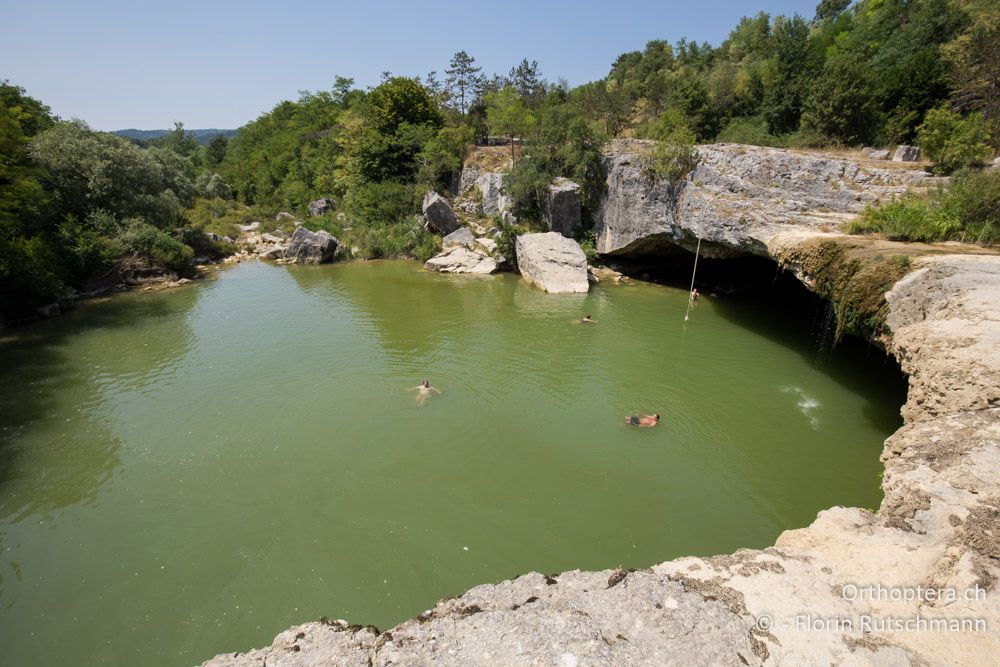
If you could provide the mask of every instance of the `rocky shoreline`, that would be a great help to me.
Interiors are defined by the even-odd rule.
[[[903,426],[886,441],[882,456],[884,498],[878,511],[839,507],[823,510],[809,527],[782,533],[773,547],[708,558],[680,558],[638,571],[567,572],[555,575],[529,574],[510,581],[479,586],[389,630],[325,620],[297,626],[279,634],[268,648],[216,656],[206,666],[483,664],[734,665],[979,665],[1000,654],[1000,367],[1000,256],[939,249],[913,258],[907,274],[886,294],[888,331],[882,341],[910,378]],[[653,254],[702,238],[718,257],[751,252],[779,260],[788,250],[811,238],[835,236],[826,227],[859,211],[865,202],[926,183],[925,173],[883,170],[853,161],[764,149],[703,146],[702,161],[683,187],[634,179],[635,153],[621,148],[609,155],[608,192],[597,221],[598,250],[610,256]],[[808,287],[813,277],[800,266],[792,268]]]

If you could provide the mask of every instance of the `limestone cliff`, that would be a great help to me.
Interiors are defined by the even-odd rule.
[[[921,170],[879,167],[866,162],[822,155],[732,144],[700,145],[697,166],[688,177],[676,183],[650,180],[642,170],[643,141],[616,141],[604,157],[604,168],[607,175],[607,189],[595,216],[596,248],[599,253],[611,256],[657,254],[676,244],[693,251],[697,237],[703,238],[702,254],[723,257],[741,253],[767,255],[767,239],[775,233],[793,228],[830,231],[876,200],[885,200],[910,188],[931,186],[936,180]]]

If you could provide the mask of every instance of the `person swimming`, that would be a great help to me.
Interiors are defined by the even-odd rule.
[[[418,406],[423,406],[433,394],[441,394],[442,392],[438,389],[430,385],[428,380],[424,379],[418,386],[408,389],[411,391],[417,391],[416,402]]]
[[[639,427],[652,427],[656,426],[660,418],[660,414],[656,413],[649,415],[643,415],[639,413],[624,417],[627,424]]]
[[[584,317],[579,320],[579,323],[595,323],[590,314],[586,314]]]

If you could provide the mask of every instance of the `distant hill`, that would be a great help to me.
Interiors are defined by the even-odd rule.
[[[112,134],[140,141],[147,141],[161,137],[173,131],[166,129],[149,130],[129,129],[121,130],[113,131]],[[221,134],[228,139],[235,135],[239,131],[232,129],[195,129],[191,130],[185,130],[188,134],[193,136],[200,145],[206,145],[216,136]]]

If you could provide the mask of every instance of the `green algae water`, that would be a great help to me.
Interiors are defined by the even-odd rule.
[[[546,295],[507,274],[479,279],[426,273],[410,262],[373,262],[316,267],[236,266],[210,280],[171,292],[127,294],[83,307],[68,316],[10,332],[0,352],[0,665],[191,665],[220,653],[264,645],[289,625],[326,616],[387,627],[429,608],[441,597],[526,572],[646,566],[681,555],[706,555],[769,545],[783,529],[802,527],[830,505],[878,506],[881,441],[898,426],[904,386],[879,355],[848,349],[821,355],[801,324],[770,304],[702,298],[685,326],[686,292],[648,284],[594,286],[588,295]],[[628,427],[623,418],[632,411],[660,412],[664,420],[654,430]],[[443,391],[420,406],[410,389],[425,378]],[[596,324],[573,323],[588,312]]]

